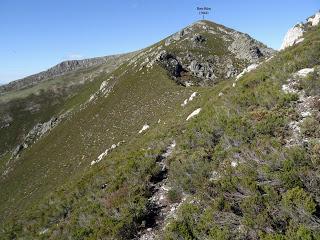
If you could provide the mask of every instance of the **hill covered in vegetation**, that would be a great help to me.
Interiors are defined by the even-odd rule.
[[[9,151],[0,159],[0,168],[2,172],[0,205],[2,228],[0,235],[5,239],[263,239],[318,239],[320,235],[319,192],[320,130],[319,125],[320,95],[320,31],[318,25],[305,24],[303,40],[277,53],[247,35],[208,21],[200,21],[145,49],[126,61],[110,73],[97,76],[80,91],[61,105],[68,113],[49,130],[31,139],[27,147],[22,146],[28,139],[21,140],[22,147],[16,155]]]

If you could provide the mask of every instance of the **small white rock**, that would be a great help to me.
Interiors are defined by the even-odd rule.
[[[148,129],[149,129],[150,126],[147,124],[145,124],[139,132],[139,134],[140,134]]]
[[[311,114],[309,111],[303,111],[305,112],[301,112],[301,116],[304,118],[305,118],[312,115]]]
[[[187,121],[192,118],[196,116],[200,113],[202,109],[200,108],[197,109],[190,114],[186,119],[186,121]]]
[[[238,75],[236,76],[236,80],[239,80],[243,75],[252,71],[258,67],[260,65],[258,64],[252,64],[250,65],[246,68]]]
[[[100,86],[100,89],[98,90],[102,91],[107,85],[107,81],[103,81]]]
[[[238,162],[236,161],[232,161],[231,164],[232,167],[237,167],[238,166]]]
[[[305,77],[309,74],[313,72],[314,72],[314,68],[304,68],[306,69],[302,69],[297,72],[296,74],[295,72],[295,76],[301,77]]]

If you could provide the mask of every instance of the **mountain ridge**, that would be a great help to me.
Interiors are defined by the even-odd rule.
[[[173,239],[276,239],[315,238],[319,236],[319,193],[318,188],[319,136],[318,97],[320,66],[319,29],[310,26],[304,34],[304,41],[278,53],[269,50],[241,33],[235,33],[214,23],[200,23],[188,27],[151,46],[124,62],[116,69],[108,73],[102,73],[87,83],[74,97],[73,104],[67,102],[63,104],[63,111],[71,110],[70,115],[20,153],[20,156],[8,162],[9,154],[0,159],[0,170],[10,168],[6,176],[0,179],[4,199],[0,200],[1,223],[5,226],[2,231],[4,238],[59,239]]]
[[[77,60],[67,60],[59,63],[48,69],[38,73],[25,77],[21,79],[15,80],[3,85],[0,85],[0,95],[4,92],[22,89],[23,88],[30,87],[41,82],[46,80],[49,78],[60,76],[75,70],[83,69],[99,65],[116,60],[123,57],[127,57],[130,58],[130,56],[135,54],[140,51],[135,52],[120,54],[110,55],[102,57],[97,57],[85,59]]]

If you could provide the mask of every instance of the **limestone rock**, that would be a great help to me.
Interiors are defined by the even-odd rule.
[[[317,12],[314,16],[309,18],[308,21],[309,22],[310,22],[312,26],[317,26],[319,24],[320,20],[320,12]]]
[[[286,48],[294,45],[299,42],[301,42],[300,40],[302,37],[304,32],[302,24],[299,24],[290,29],[289,30],[285,36],[285,37],[281,46],[280,50],[284,50]]]

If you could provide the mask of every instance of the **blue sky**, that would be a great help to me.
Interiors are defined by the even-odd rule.
[[[64,60],[78,58],[85,58],[126,52],[136,50],[147,46],[160,40],[197,20],[201,19],[196,10],[196,6],[207,6],[212,8],[212,13],[206,18],[246,33],[274,48],[278,49],[285,33],[291,26],[313,14],[320,9],[320,0],[207,0],[203,1],[195,0],[62,0],[0,0],[0,84],[8,82],[46,69]]]

